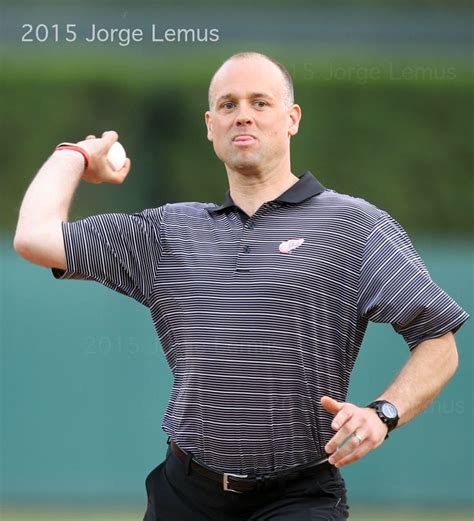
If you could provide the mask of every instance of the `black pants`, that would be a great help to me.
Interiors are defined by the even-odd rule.
[[[343,520],[349,518],[345,485],[338,469],[329,465],[324,465],[316,475],[278,484],[270,490],[240,494],[223,490],[218,483],[196,474],[190,473],[184,464],[168,449],[166,459],[148,475],[145,481],[148,499],[148,507],[143,521],[311,521]]]

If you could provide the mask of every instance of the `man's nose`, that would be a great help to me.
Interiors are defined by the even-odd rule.
[[[246,125],[247,125],[251,124],[253,120],[250,112],[250,108],[244,104],[242,104],[241,106],[240,104],[236,117],[236,122],[237,126]]]

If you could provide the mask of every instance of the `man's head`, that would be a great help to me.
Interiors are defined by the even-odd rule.
[[[294,87],[292,78],[287,69],[281,63],[266,55],[255,52],[242,52],[233,55],[225,61],[222,65],[216,72],[211,80],[208,92],[209,109],[211,110],[214,99],[213,93],[214,79],[224,65],[232,60],[257,59],[261,59],[266,60],[275,65],[280,70],[284,84],[285,93],[284,94],[285,103],[288,108],[294,103]]]
[[[293,103],[293,87],[291,77],[283,66],[267,56],[257,53],[240,53],[229,58],[215,73],[209,86],[209,111],[205,112],[208,134],[208,139],[212,141],[217,155],[231,170],[250,173],[269,169],[281,168],[289,170],[289,138],[297,133],[301,112],[299,106]]]

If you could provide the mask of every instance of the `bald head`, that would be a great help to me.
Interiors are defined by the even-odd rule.
[[[215,73],[212,78],[210,84],[208,94],[209,107],[211,110],[214,100],[214,87],[215,79],[222,68],[226,66],[226,64],[235,60],[263,60],[269,62],[279,70],[281,75],[284,98],[284,102],[287,107],[290,107],[294,102],[294,91],[292,79],[287,69],[277,61],[266,55],[255,52],[242,52],[233,55],[224,62]]]

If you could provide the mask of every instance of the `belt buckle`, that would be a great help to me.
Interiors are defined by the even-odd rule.
[[[245,478],[249,476],[247,475],[241,475],[230,473],[223,473],[223,489],[224,491],[228,491],[236,493],[243,493],[242,491],[238,491],[231,488],[230,487],[229,480],[228,482],[229,477]]]

